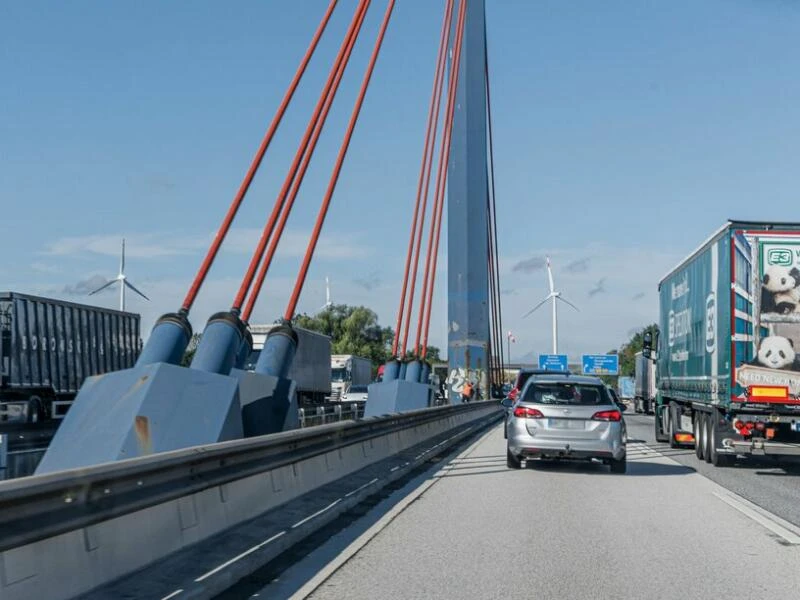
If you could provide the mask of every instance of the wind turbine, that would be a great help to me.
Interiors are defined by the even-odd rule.
[[[330,287],[329,280],[328,276],[325,277],[326,285],[326,301],[324,305],[318,310],[323,311],[331,307],[332,305],[330,291]]]
[[[552,300],[552,324],[553,346],[553,354],[558,354],[558,345],[557,340],[558,336],[557,313],[557,301],[561,301],[566,303],[577,311],[579,310],[576,306],[564,298],[561,293],[555,290],[554,282],[551,267],[550,258],[547,256],[546,261],[550,293],[544,299],[525,314],[522,318],[526,318],[549,300]]]
[[[118,282],[120,283],[120,310],[125,312],[125,289],[128,287],[149,302],[149,298],[146,296],[129,282],[124,274],[125,266],[125,240],[123,237],[122,244],[122,250],[119,273],[116,278],[109,281],[99,288],[89,293],[89,295],[93,295]]]

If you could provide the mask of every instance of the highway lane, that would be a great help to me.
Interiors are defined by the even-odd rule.
[[[707,478],[635,441],[629,448],[629,467],[627,475],[611,475],[603,465],[537,464],[516,472],[506,468],[502,427],[494,428],[428,479],[391,518],[385,518],[340,554],[345,558],[322,569],[300,597],[311,591],[312,599],[393,597],[400,598],[640,599],[707,598],[755,596],[795,597],[800,583],[800,528],[788,530]],[[645,437],[646,417],[629,416],[631,434]],[[669,568],[655,560],[669,557],[676,562]]]
[[[732,467],[718,468],[696,458],[693,448],[670,449],[668,444],[655,442],[653,417],[626,412],[625,416],[630,439],[642,440],[649,446],[678,462],[694,469],[701,474],[796,525],[800,526],[800,460],[792,457],[783,458],[776,460],[765,458],[758,459],[741,457]]]

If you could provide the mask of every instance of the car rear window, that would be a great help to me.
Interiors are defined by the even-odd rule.
[[[595,405],[610,404],[611,402],[606,390],[602,386],[565,383],[542,383],[533,383],[526,390],[522,402],[542,404],[565,405]]]

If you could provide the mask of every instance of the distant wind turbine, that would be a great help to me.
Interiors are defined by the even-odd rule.
[[[325,277],[326,285],[326,301],[324,305],[318,310],[323,311],[332,306],[330,290],[330,285],[328,276]]]
[[[123,237],[122,244],[122,250],[119,273],[116,278],[109,281],[99,288],[89,293],[89,295],[93,295],[118,282],[120,283],[120,310],[125,312],[125,291],[126,286],[145,299],[149,301],[149,298],[131,284],[127,279],[124,273],[125,267],[125,241]]]
[[[577,311],[579,310],[576,306],[564,298],[561,293],[555,290],[550,260],[547,256],[546,263],[550,293],[544,299],[525,314],[522,318],[526,318],[549,300],[552,300],[552,325],[553,347],[553,354],[557,354],[558,350],[557,301],[561,301],[566,303]]]

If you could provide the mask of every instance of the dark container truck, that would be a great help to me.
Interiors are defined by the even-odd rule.
[[[62,418],[86,377],[133,367],[141,348],[139,315],[130,313],[10,292],[0,292],[0,422],[32,422]]]
[[[642,352],[637,352],[635,356],[634,400],[634,406],[635,412],[649,414],[652,410],[655,400],[656,393],[655,364],[649,357],[644,356]]]
[[[658,344],[655,437],[674,446],[694,443],[697,457],[720,467],[728,463],[737,455],[800,455],[800,263],[800,223],[787,224],[729,221],[660,281],[660,339]]]

